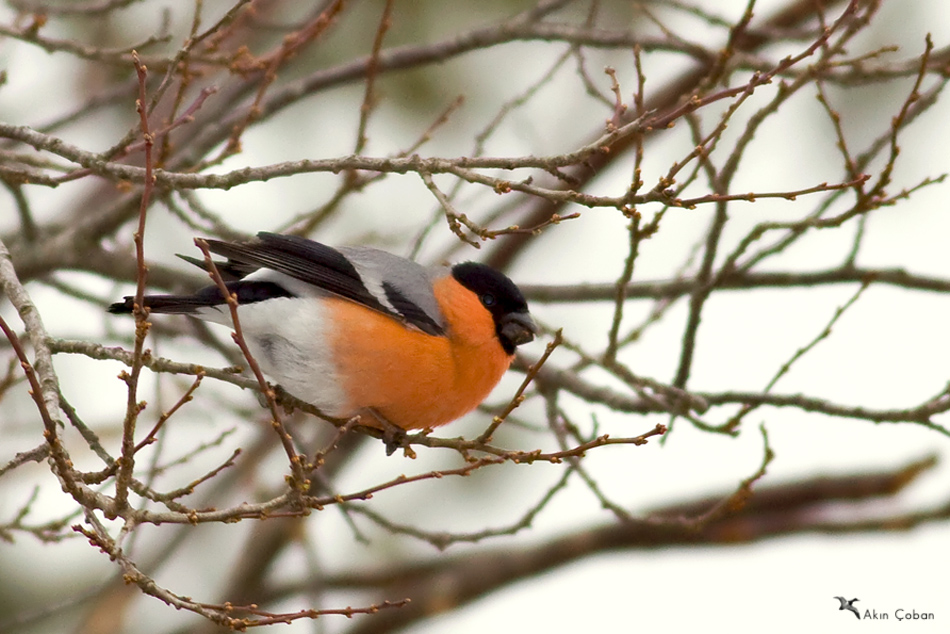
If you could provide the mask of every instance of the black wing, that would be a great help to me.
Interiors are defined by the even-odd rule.
[[[258,241],[238,243],[207,239],[209,250],[230,260],[228,266],[230,270],[241,270],[234,264],[269,268],[339,296],[388,314],[393,313],[377,299],[365,286],[357,270],[347,258],[334,248],[301,237],[260,232]]]
[[[444,334],[444,328],[422,307],[390,282],[380,280],[382,298],[368,289],[354,263],[339,250],[301,237],[260,232],[257,240],[248,242],[229,242],[205,238],[210,252],[226,257],[228,261],[215,263],[229,291],[237,294],[239,303],[246,304],[278,297],[295,297],[300,289],[286,288],[282,280],[256,279],[246,277],[263,268],[280,273],[330,294],[352,301],[416,327],[425,333],[438,336]],[[188,296],[169,295],[145,296],[144,302],[153,312],[195,314],[202,308],[221,306],[226,302],[215,285]],[[111,313],[132,313],[133,298],[128,297],[108,308]],[[179,255],[187,262],[206,268],[204,260]],[[399,259],[382,252],[376,252],[380,258]],[[374,268],[386,267],[377,263]]]

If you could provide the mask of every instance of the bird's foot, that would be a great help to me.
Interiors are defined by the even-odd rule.
[[[414,458],[417,457],[408,442],[408,438],[406,430],[392,423],[374,409],[368,410],[376,420],[382,431],[382,440],[385,446],[387,456],[393,455],[398,449],[402,449],[406,457]]]

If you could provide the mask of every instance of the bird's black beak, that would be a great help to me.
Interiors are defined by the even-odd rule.
[[[532,341],[539,330],[530,315],[526,312],[513,312],[505,315],[501,320],[499,332],[502,336],[510,342],[512,346],[518,346]]]

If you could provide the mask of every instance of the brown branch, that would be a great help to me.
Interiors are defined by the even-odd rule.
[[[127,556],[92,513],[86,513],[86,521],[92,528],[76,525],[72,527],[74,531],[86,537],[92,545],[106,554],[122,568],[124,581],[138,586],[144,594],[151,596],[176,609],[190,611],[232,631],[243,631],[247,628],[290,622],[301,619],[316,619],[323,616],[340,615],[351,617],[356,614],[374,614],[385,608],[401,607],[409,603],[408,599],[394,602],[386,601],[360,608],[338,608],[325,610],[305,609],[296,612],[279,614],[261,610],[254,606],[237,606],[230,604],[211,604],[198,602],[188,597],[179,595],[159,585]]]
[[[253,357],[247,345],[239,319],[237,295],[229,291],[211,255],[207,241],[197,237],[194,241],[203,254],[205,266],[228,306],[233,324],[232,338],[239,347],[256,379],[267,402],[272,419],[271,423],[278,435],[289,461],[293,479],[288,481],[293,491],[304,492],[308,490],[310,482],[302,463],[305,457],[298,455],[293,445],[293,441],[283,424],[277,405],[275,392],[268,384],[259,365]]]
[[[259,73],[259,81],[254,101],[241,120],[230,132],[227,144],[216,162],[239,151],[240,147],[240,139],[244,131],[261,116],[262,103],[268,90],[276,80],[278,71],[290,59],[301,52],[301,50],[324,34],[334,22],[346,4],[344,0],[333,0],[327,7],[302,28],[284,38],[278,49],[259,59],[236,61],[231,65],[235,71],[242,74]]]
[[[822,341],[830,337],[833,327],[843,315],[863,294],[868,287],[868,283],[863,283],[847,302],[837,308],[826,326],[810,341],[804,346],[798,349],[779,369],[762,390],[768,394],[779,380],[789,372],[794,364],[818,345]],[[737,414],[729,419],[723,428],[734,429],[739,425],[743,418],[753,411],[759,405],[745,404]]]
[[[135,431],[138,416],[146,404],[138,401],[137,394],[138,382],[143,365],[142,360],[145,355],[144,342],[150,327],[147,320],[149,312],[144,305],[144,296],[148,270],[145,262],[144,245],[147,212],[151,199],[151,193],[154,185],[152,148],[153,144],[146,108],[146,89],[147,69],[141,62],[137,53],[133,50],[133,61],[138,79],[139,93],[135,108],[139,114],[145,154],[145,177],[139,209],[138,226],[133,236],[136,251],[137,281],[133,305],[133,314],[135,318],[135,335],[131,371],[120,375],[127,385],[127,401],[122,433],[121,454],[117,461],[117,469],[115,503],[118,509],[124,509],[128,504],[128,492],[134,469],[135,453]]]
[[[665,89],[653,93],[653,98],[644,104],[647,111],[660,113],[659,117],[669,117],[679,103],[694,93],[706,78],[712,65],[712,60],[708,59],[703,64],[671,81]],[[766,20],[763,29],[793,27],[812,19],[818,10],[826,11],[845,0],[831,0],[819,2],[815,0],[798,0],[787,5],[777,14]],[[583,168],[571,172],[578,182],[574,189],[580,190],[600,173],[610,166],[640,140],[632,136],[613,146],[609,154],[592,155]],[[525,236],[514,236],[495,247],[487,261],[489,265],[504,270],[528,243]],[[525,205],[524,218],[519,224],[533,225],[559,212],[566,201],[551,198],[531,201]],[[752,52],[771,41],[767,36],[746,33],[732,44],[737,52]],[[663,118],[656,118],[657,125],[662,122]],[[681,116],[687,111],[679,111]]]
[[[186,391],[170,409],[162,413],[157,422],[149,432],[136,446],[134,451],[137,453],[146,446],[155,442],[158,433],[170,417],[174,415],[183,405],[191,401],[194,393],[197,389],[205,375],[202,373],[197,375],[191,386]]]
[[[71,458],[60,436],[61,422],[55,416],[59,406],[59,383],[53,366],[51,353],[46,343],[49,339],[39,312],[19,280],[5,245],[0,241],[0,285],[6,298],[12,303],[24,324],[34,353],[34,362],[30,362],[17,336],[4,320],[0,319],[3,331],[12,346],[31,387],[31,396],[36,404],[44,428],[43,435],[54,465],[52,470],[64,490],[70,494],[76,502],[87,508],[99,508],[114,514],[113,500],[86,487],[79,479]]]
[[[0,318],[0,329],[11,345],[30,386],[30,395],[36,405],[45,429],[44,435],[48,443],[48,447],[57,467],[57,474],[71,492],[79,490],[75,488],[75,471],[72,467],[69,457],[58,438],[57,423],[52,416],[43,397],[44,393],[33,367],[20,343],[19,338],[1,315]]]
[[[376,98],[375,87],[378,71],[380,53],[385,35],[391,26],[392,20],[393,0],[386,0],[373,43],[366,72],[365,90],[363,101],[360,107],[360,117],[357,132],[357,138],[353,153],[361,154],[366,146],[367,142],[366,132],[370,115],[375,107]]]
[[[544,352],[540,358],[529,368],[523,381],[512,398],[502,412],[492,418],[492,422],[481,435],[477,438],[477,442],[486,443],[491,442],[493,435],[509,416],[524,400],[524,392],[542,369],[544,365],[554,351],[562,342],[562,330],[558,329],[554,334],[553,340],[547,344]]]

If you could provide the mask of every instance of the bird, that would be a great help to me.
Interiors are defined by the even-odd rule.
[[[216,264],[229,292],[238,298],[237,316],[248,348],[266,376],[286,391],[331,418],[350,419],[359,415],[361,423],[384,429],[390,424],[399,430],[431,429],[455,420],[479,406],[511,365],[517,347],[533,340],[538,332],[522,292],[506,275],[482,263],[468,262],[430,268],[382,250],[363,246],[333,247],[298,236],[259,232],[256,239],[241,241],[206,240],[209,251],[228,260]],[[230,310],[217,284],[188,295],[146,295],[142,301],[150,313],[180,314],[231,326]],[[133,313],[135,297],[128,296],[107,308],[110,313]],[[204,260],[180,256],[204,268]]]
[[[849,601],[844,598],[840,596],[836,596],[835,599],[839,600],[840,605],[839,607],[839,611],[844,610],[850,610],[860,621],[860,616],[859,611],[852,604],[860,599],[854,598]]]

